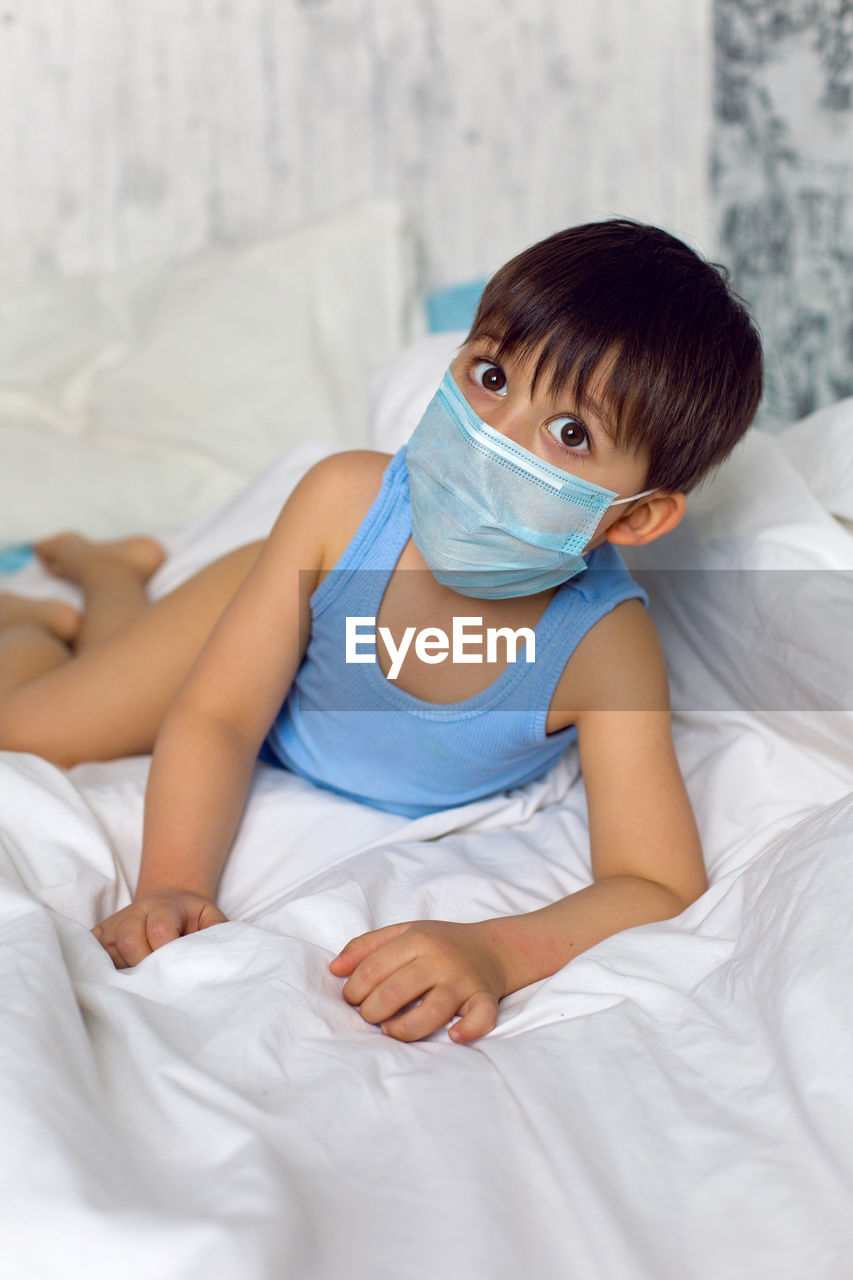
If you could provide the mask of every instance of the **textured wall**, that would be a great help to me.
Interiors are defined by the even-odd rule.
[[[185,256],[213,242],[242,241],[285,228],[372,194],[399,196],[409,212],[422,246],[423,282],[430,287],[488,272],[518,248],[565,224],[620,212],[661,222],[703,246],[709,240],[708,137],[711,111],[710,0],[229,0],[0,0],[0,278],[114,266],[149,258]]]
[[[715,0],[715,37],[717,56],[713,186],[715,218],[720,230],[720,257],[732,267],[735,287],[752,303],[764,336],[769,372],[762,421],[795,419],[823,404],[853,393],[853,4],[843,0]]]

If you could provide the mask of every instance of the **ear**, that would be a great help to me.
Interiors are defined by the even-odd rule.
[[[686,510],[686,498],[685,493],[662,491],[642,500],[617,521],[608,527],[604,533],[604,539],[615,544],[640,546],[650,543],[676,527],[680,522]]]

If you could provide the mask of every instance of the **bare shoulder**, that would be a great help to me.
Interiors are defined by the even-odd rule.
[[[374,497],[392,455],[367,449],[341,451],[326,456],[310,467],[296,487],[310,492],[312,499],[328,505],[347,499],[357,501],[360,496],[371,492]]]
[[[321,542],[321,563],[324,571],[334,565],[362,522],[381,485],[383,476],[392,455],[370,450],[348,450],[329,455],[312,466],[298,484],[288,500],[285,511],[292,507],[316,529]]]
[[[328,455],[312,466],[306,475],[325,485],[346,487],[361,484],[369,484],[373,481],[379,482],[393,456],[388,453],[365,449],[338,451]]]
[[[631,599],[620,603],[593,625],[577,646],[567,662],[552,699],[548,728],[550,732],[575,722],[584,712],[600,710],[669,710],[669,689],[665,661],[656,629],[644,605],[639,600]]]

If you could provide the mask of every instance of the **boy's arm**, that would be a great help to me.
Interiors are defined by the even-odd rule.
[[[707,889],[707,879],[695,820],[673,746],[665,663],[653,624],[640,602],[628,602],[607,615],[578,647],[572,685],[584,691],[575,711],[579,753],[588,811],[592,885],[542,909],[524,915],[488,922],[496,945],[505,954],[508,993],[552,973],[582,951],[614,933],[638,925],[676,916]]]
[[[641,604],[629,602],[614,609],[586,636],[572,658],[571,688],[582,691],[570,717],[576,724],[588,810],[593,884],[537,911],[465,925],[428,922],[390,926],[353,940],[333,963],[333,971],[350,976],[343,993],[373,1021],[382,1021],[393,1036],[407,1040],[429,1034],[456,1012],[462,1017],[450,1033],[455,1040],[471,1040],[492,1028],[499,998],[555,972],[578,954],[617,931],[677,915],[706,889],[707,883],[695,821],[672,744],[665,665],[654,628]],[[402,985],[405,964],[413,975],[431,968],[439,975],[420,1006],[388,1022],[406,1000],[393,1004],[399,995],[413,998]]]
[[[323,566],[324,549],[346,503],[347,455],[333,455],[310,469],[288,499],[256,563],[215,626],[165,718],[156,741],[146,794],[142,857],[135,902],[101,923],[94,932],[119,967],[135,964],[164,942],[226,919],[213,902],[219,877],[241,818],[259,747],[287,692],[306,647],[310,626],[310,597]]]

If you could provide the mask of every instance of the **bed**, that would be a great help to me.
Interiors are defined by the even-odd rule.
[[[470,1046],[455,1046],[444,1031],[411,1046],[385,1038],[344,1003],[327,963],[349,937],[392,921],[423,917],[469,920],[534,908],[589,883],[585,802],[575,754],[530,786],[415,821],[362,807],[260,763],[218,899],[230,922],[166,946],[132,970],[117,971],[88,930],[130,899],[138,865],[147,756],[61,769],[28,754],[0,753],[0,1103],[3,1271],[35,1280],[119,1273],[123,1279],[298,1280],[517,1280],[519,1275],[577,1280],[846,1280],[853,1272],[853,1023],[853,402],[843,401],[775,435],[754,431],[697,495],[680,530],[630,557],[663,639],[672,681],[675,743],[702,834],[711,887],[679,917],[612,936],[551,977],[505,999],[495,1031]],[[76,599],[14,548],[69,524],[101,537],[145,528],[162,536],[170,556],[150,585],[157,597],[223,550],[264,534],[299,475],[328,450],[365,445],[393,451],[410,432],[462,335],[419,333],[405,225],[394,206],[372,203],[279,239],[172,269],[74,280],[5,300],[0,389],[0,588]]]

